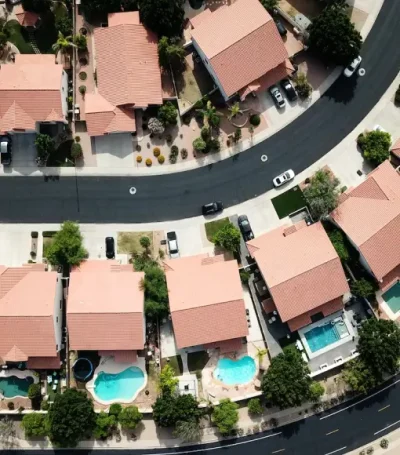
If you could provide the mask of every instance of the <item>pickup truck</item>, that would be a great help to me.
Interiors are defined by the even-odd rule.
[[[0,137],[0,153],[1,163],[3,166],[7,166],[11,164],[12,160],[12,141],[11,136],[7,135],[3,135],[1,136]]]
[[[178,258],[180,257],[176,233],[173,231],[167,233],[167,240],[169,255],[171,259],[174,258]]]

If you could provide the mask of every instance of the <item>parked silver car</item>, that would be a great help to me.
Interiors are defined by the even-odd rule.
[[[286,103],[278,87],[279,86],[274,85],[269,88],[269,92],[274,102],[279,109],[282,109],[284,106],[285,108]]]

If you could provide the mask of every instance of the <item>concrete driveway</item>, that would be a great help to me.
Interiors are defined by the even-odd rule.
[[[35,160],[37,156],[36,148],[34,142],[36,137],[36,133],[27,133],[25,134],[19,133],[13,135],[13,159],[12,166],[13,168],[24,167],[36,167],[36,163]]]
[[[8,231],[0,231],[0,265],[3,265],[11,267],[20,267],[30,259],[31,243],[31,236],[29,230],[23,231],[6,230]]]
[[[93,145],[94,145],[93,150],[96,155],[97,166],[102,167],[122,167],[127,166],[131,167],[135,164],[134,157],[134,153],[131,134],[126,133],[122,133],[120,134],[111,134],[94,138]]]

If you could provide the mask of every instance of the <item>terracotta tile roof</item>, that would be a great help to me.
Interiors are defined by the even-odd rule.
[[[198,27],[199,25],[210,17],[212,13],[210,9],[208,8],[207,8],[199,14],[190,19],[190,25],[194,28]]]
[[[57,355],[54,324],[54,302],[57,283],[57,273],[40,271],[40,269],[31,267],[22,267],[18,268],[2,268],[0,278],[0,358],[4,361],[25,361],[32,356],[53,357]]]
[[[58,353],[57,356],[53,357],[30,357],[28,358],[27,367],[29,369],[37,370],[38,369],[59,369],[61,365],[60,356]]]
[[[226,340],[218,342],[210,343],[204,345],[205,350],[206,349],[214,349],[219,348],[221,354],[226,353],[237,351],[241,350],[242,344],[242,338],[235,338],[237,339]]]
[[[126,363],[132,363],[136,362],[137,358],[137,351],[133,350],[119,351],[106,350],[102,350],[97,353],[101,356],[113,356],[115,361],[117,362]]]
[[[393,145],[391,148],[391,153],[397,157],[398,158],[400,158],[400,137]]]
[[[346,192],[347,197],[331,215],[334,220],[355,244],[361,252],[377,279],[381,280],[389,273],[400,264],[400,245],[398,241],[398,234],[400,230],[400,176],[388,161],[386,161],[370,173],[365,181],[350,191]]]
[[[230,96],[250,84],[281,64],[289,57],[283,42],[271,17],[258,0],[238,0],[232,5],[218,9],[198,24],[191,33],[193,39],[203,52],[213,68],[227,96]]]
[[[144,343],[144,294],[140,284],[144,276],[144,272],[133,272],[132,268],[128,271],[120,270],[118,274],[112,269],[115,264],[105,261],[87,261],[80,271],[73,271],[71,275],[67,307],[67,321],[69,333],[70,347],[75,350],[130,350],[143,349]],[[100,268],[99,262],[106,264]]]
[[[31,55],[27,56],[18,54],[14,64],[1,65],[0,74],[0,131],[6,131],[30,129],[35,129],[35,122],[53,120],[64,121],[62,106],[61,88],[63,69],[61,65],[55,64],[54,55]]]
[[[267,233],[248,242],[251,255],[255,258],[273,299],[282,321],[286,322],[318,307],[336,298],[343,296],[349,289],[341,263],[322,225],[318,223],[308,226],[301,222],[295,232],[288,231],[286,225]]]
[[[109,27],[97,28],[94,33],[94,37],[96,52],[98,87],[98,92],[109,102],[115,106],[122,106],[127,105],[139,107],[146,107],[152,104],[162,104],[161,75],[158,60],[157,38],[153,33],[132,19],[132,13],[115,13],[109,19]]]
[[[113,13],[108,14],[108,25],[109,27],[119,25],[140,25],[140,20],[139,11],[135,11],[131,12],[127,12]]]
[[[24,10],[22,5],[15,5],[13,10],[20,25],[26,27],[34,27],[39,19],[39,15],[33,12],[27,11]]]
[[[176,342],[179,348],[233,339],[243,337],[248,334],[243,293],[236,261],[205,263],[203,262],[207,255],[200,255],[191,257],[169,260],[164,262],[169,296],[169,302]]]

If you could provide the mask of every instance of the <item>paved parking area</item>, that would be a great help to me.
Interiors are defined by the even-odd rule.
[[[13,157],[12,166],[13,168],[24,167],[35,167],[36,169],[36,164],[35,160],[37,156],[36,148],[34,142],[36,137],[36,133],[18,133],[13,135]]]
[[[93,142],[93,147],[96,158],[97,166],[102,167],[125,167],[123,166],[131,167],[135,165],[132,141],[131,135],[127,133],[128,134],[113,134],[96,137]]]
[[[31,239],[30,232],[25,231],[15,231],[8,229],[0,232],[0,265],[17,267],[21,266],[25,263],[30,259]],[[39,246],[41,249],[41,244]]]

